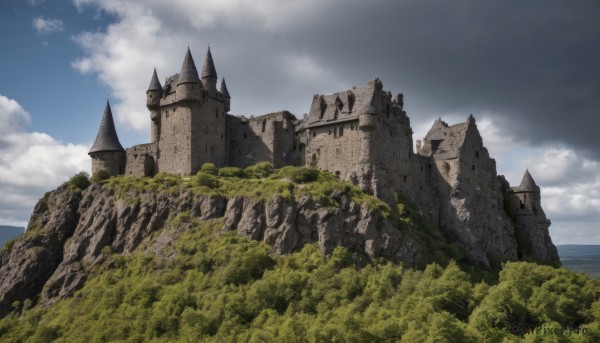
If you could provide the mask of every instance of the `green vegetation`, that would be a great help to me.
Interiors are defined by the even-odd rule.
[[[93,183],[97,183],[108,179],[110,178],[110,175],[107,170],[101,169],[99,171],[95,173],[90,177],[90,181]]]
[[[83,171],[71,176],[67,182],[69,189],[70,189],[74,191],[80,191],[84,190],[91,184],[89,178],[90,178],[88,173]]]
[[[92,267],[92,275],[83,287],[71,298],[63,300],[49,308],[36,307],[9,315],[0,321],[0,340],[18,342],[56,341],[60,342],[97,341],[160,342],[438,342],[520,342],[522,333],[525,342],[559,341],[600,342],[600,282],[567,270],[522,262],[505,264],[496,285],[475,282],[453,262],[444,267],[433,263],[422,270],[414,270],[382,261],[357,268],[358,257],[341,247],[335,249],[330,259],[326,260],[314,244],[306,245],[302,250],[286,256],[274,256],[265,244],[243,238],[235,232],[218,233],[224,219],[199,223],[184,213],[178,221],[190,221],[189,229],[173,243],[173,257],[165,259],[139,251],[126,257],[103,250],[104,262]]]
[[[329,172],[312,168],[300,167],[286,167],[276,170],[267,162],[262,162],[244,169],[233,167],[225,167],[218,169],[211,163],[204,164],[196,175],[189,178],[160,173],[152,177],[139,177],[117,176],[100,182],[115,190],[118,197],[127,197],[130,191],[161,192],[173,193],[187,190],[191,190],[198,195],[230,197],[235,196],[245,196],[267,200],[275,196],[279,196],[291,200],[296,200],[305,195],[309,195],[324,205],[335,206],[337,201],[330,198],[335,191],[341,191],[359,204],[367,203],[371,208],[379,210],[385,218],[393,212],[389,206],[380,200],[363,192],[357,187],[348,181],[341,181]]]

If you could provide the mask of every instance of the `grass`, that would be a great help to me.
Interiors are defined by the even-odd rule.
[[[244,170],[238,168],[226,167],[216,171],[211,168],[203,168],[195,176],[185,177],[161,173],[153,177],[141,177],[119,176],[98,182],[108,188],[114,190],[116,198],[123,198],[135,201],[138,192],[148,192],[173,194],[185,191],[190,191],[197,195],[225,197],[241,196],[267,200],[277,196],[290,200],[297,201],[300,197],[308,195],[323,205],[333,207],[337,205],[337,201],[330,197],[338,190],[360,205],[365,203],[371,208],[380,211],[383,217],[388,217],[391,213],[391,209],[387,204],[376,198],[361,191],[358,187],[347,181],[342,181],[329,172],[312,168],[300,167],[286,167],[276,170],[266,168],[263,162],[255,166],[249,167]]]

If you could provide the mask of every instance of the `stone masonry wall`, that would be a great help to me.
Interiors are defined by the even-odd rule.
[[[125,175],[136,177],[147,176],[153,176],[157,167],[155,164],[156,158],[156,144],[150,143],[145,144],[136,145],[126,149],[126,162]]]
[[[98,173],[101,170],[105,170],[111,175],[116,175],[123,174],[125,169],[125,152],[121,151],[104,151],[92,154],[92,174]]]

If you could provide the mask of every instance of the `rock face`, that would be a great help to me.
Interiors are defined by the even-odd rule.
[[[323,254],[330,254],[336,246],[344,246],[352,250],[362,252],[372,258],[382,256],[394,261],[414,265],[422,258],[423,247],[416,237],[398,229],[365,204],[359,205],[340,192],[334,193],[332,197],[339,205],[335,207],[324,207],[307,195],[296,202],[279,197],[265,201],[244,197],[229,198],[196,196],[187,190],[172,194],[132,191],[122,198],[117,198],[112,190],[96,184],[81,192],[74,192],[63,186],[48,194],[36,205],[27,233],[10,247],[1,252],[0,281],[0,314],[4,315],[12,309],[13,302],[28,299],[48,305],[70,295],[82,286],[87,276],[86,268],[102,260],[103,250],[109,248],[114,253],[129,254],[149,241],[156,232],[162,230],[154,245],[168,245],[177,237],[177,228],[168,229],[168,221],[183,213],[203,220],[224,217],[223,230],[236,230],[249,238],[266,242],[278,253],[289,253],[308,243],[317,242]]]

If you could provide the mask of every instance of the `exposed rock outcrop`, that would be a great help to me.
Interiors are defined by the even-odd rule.
[[[167,246],[176,238],[178,228],[164,230],[169,222],[183,214],[203,220],[224,217],[223,230],[237,230],[244,236],[271,244],[276,253],[289,253],[308,243],[318,242],[321,251],[327,255],[337,246],[344,246],[351,250],[363,253],[372,258],[382,256],[394,261],[414,265],[422,258],[423,246],[416,236],[398,229],[365,203],[359,205],[340,191],[331,195],[338,205],[334,207],[324,207],[309,196],[303,196],[297,201],[276,197],[265,201],[248,197],[233,197],[229,198],[198,196],[187,190],[172,194],[137,191],[130,191],[123,197],[118,197],[109,188],[96,184],[81,192],[74,192],[63,186],[50,193],[36,205],[27,234],[11,247],[3,251],[0,269],[0,310],[3,315],[11,310],[13,302],[28,299],[50,305],[80,288],[86,280],[87,269],[102,260],[103,250],[110,248],[111,252],[129,254],[150,241],[155,233],[163,229],[153,244]],[[161,254],[162,250],[157,248],[154,253]]]

